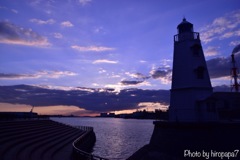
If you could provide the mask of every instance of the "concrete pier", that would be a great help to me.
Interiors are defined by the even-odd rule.
[[[240,122],[219,122],[197,123],[184,122],[180,123],[176,122],[171,122],[155,121],[154,123],[155,127],[149,144],[143,147],[127,159],[130,160],[145,160],[152,159],[150,160],[165,159],[177,159],[175,160],[184,159],[203,158],[208,153],[210,158],[221,158],[220,156],[227,156],[234,159],[240,159],[240,154],[237,155],[240,149],[240,137],[239,139],[240,131]],[[227,159],[228,157],[222,157]]]

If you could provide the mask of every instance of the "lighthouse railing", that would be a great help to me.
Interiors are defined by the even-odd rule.
[[[187,33],[183,33],[175,35],[174,36],[174,42],[177,42],[187,40],[200,40],[200,37],[198,32],[185,32]]]

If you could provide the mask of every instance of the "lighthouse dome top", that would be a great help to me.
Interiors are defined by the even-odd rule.
[[[183,20],[177,27],[179,35],[180,33],[189,32],[193,32],[193,24],[187,21],[186,18],[183,18]]]

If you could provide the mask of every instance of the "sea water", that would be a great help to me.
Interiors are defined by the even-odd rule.
[[[95,145],[93,149],[93,154],[104,158],[113,159],[126,159],[143,146],[149,143],[152,134],[154,129],[153,120],[144,120],[132,119],[110,118],[78,118],[74,117],[72,118],[51,118],[52,120],[74,126],[89,126],[93,127],[96,135],[96,141]]]

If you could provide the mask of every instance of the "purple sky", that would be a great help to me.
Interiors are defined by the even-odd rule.
[[[194,31],[199,32],[206,58],[209,62],[208,64],[212,70],[210,74],[213,86],[226,84],[230,85],[230,80],[228,76],[220,71],[216,74],[214,71],[218,69],[218,65],[223,65],[220,67],[229,67],[227,61],[234,47],[240,43],[240,19],[239,0],[202,0],[200,1],[186,0],[93,0],[10,0],[0,0],[0,85],[9,85],[22,84],[55,86],[68,87],[91,87],[95,88],[110,87],[117,89],[129,88],[154,89],[170,89],[171,83],[171,72],[173,52],[173,36],[178,33],[176,27],[182,20],[184,15],[189,22],[194,23]]]

